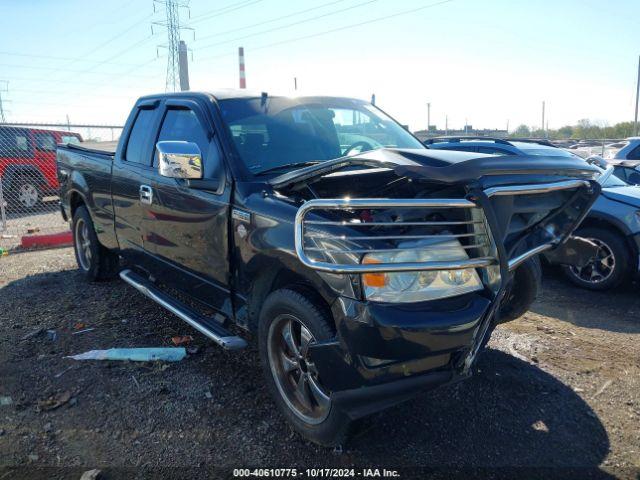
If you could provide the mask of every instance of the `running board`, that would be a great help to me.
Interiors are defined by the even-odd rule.
[[[240,337],[232,334],[214,320],[203,316],[181,302],[173,298],[162,291],[142,276],[128,269],[120,271],[120,277],[126,282],[135,288],[140,292],[180,318],[200,332],[211,339],[220,346],[228,350],[236,350],[241,349],[247,346],[246,341]]]

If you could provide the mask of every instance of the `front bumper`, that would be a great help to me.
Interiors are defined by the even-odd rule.
[[[310,346],[310,354],[326,387],[331,391],[334,404],[353,418],[362,417],[406,400],[419,393],[469,376],[471,362],[489,329],[497,305],[478,292],[459,297],[416,304],[383,304],[359,301],[341,297],[333,304],[332,311],[338,329],[336,341],[319,343]]]

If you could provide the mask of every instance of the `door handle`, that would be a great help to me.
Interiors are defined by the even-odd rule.
[[[153,200],[153,191],[151,187],[147,185],[140,185],[139,192],[140,199],[140,203],[148,205],[151,205]]]

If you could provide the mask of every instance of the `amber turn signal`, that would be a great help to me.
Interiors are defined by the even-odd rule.
[[[386,286],[387,278],[386,273],[366,273],[362,275],[364,285],[368,287],[374,287],[378,288]],[[370,257],[364,257],[362,264],[377,264],[382,263],[381,261]]]

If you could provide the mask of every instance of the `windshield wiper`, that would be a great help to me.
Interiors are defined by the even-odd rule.
[[[301,167],[322,163],[322,161],[307,161],[305,162],[297,162],[284,164],[272,167],[262,171],[256,173],[253,175],[259,176],[268,173],[288,168]]]

